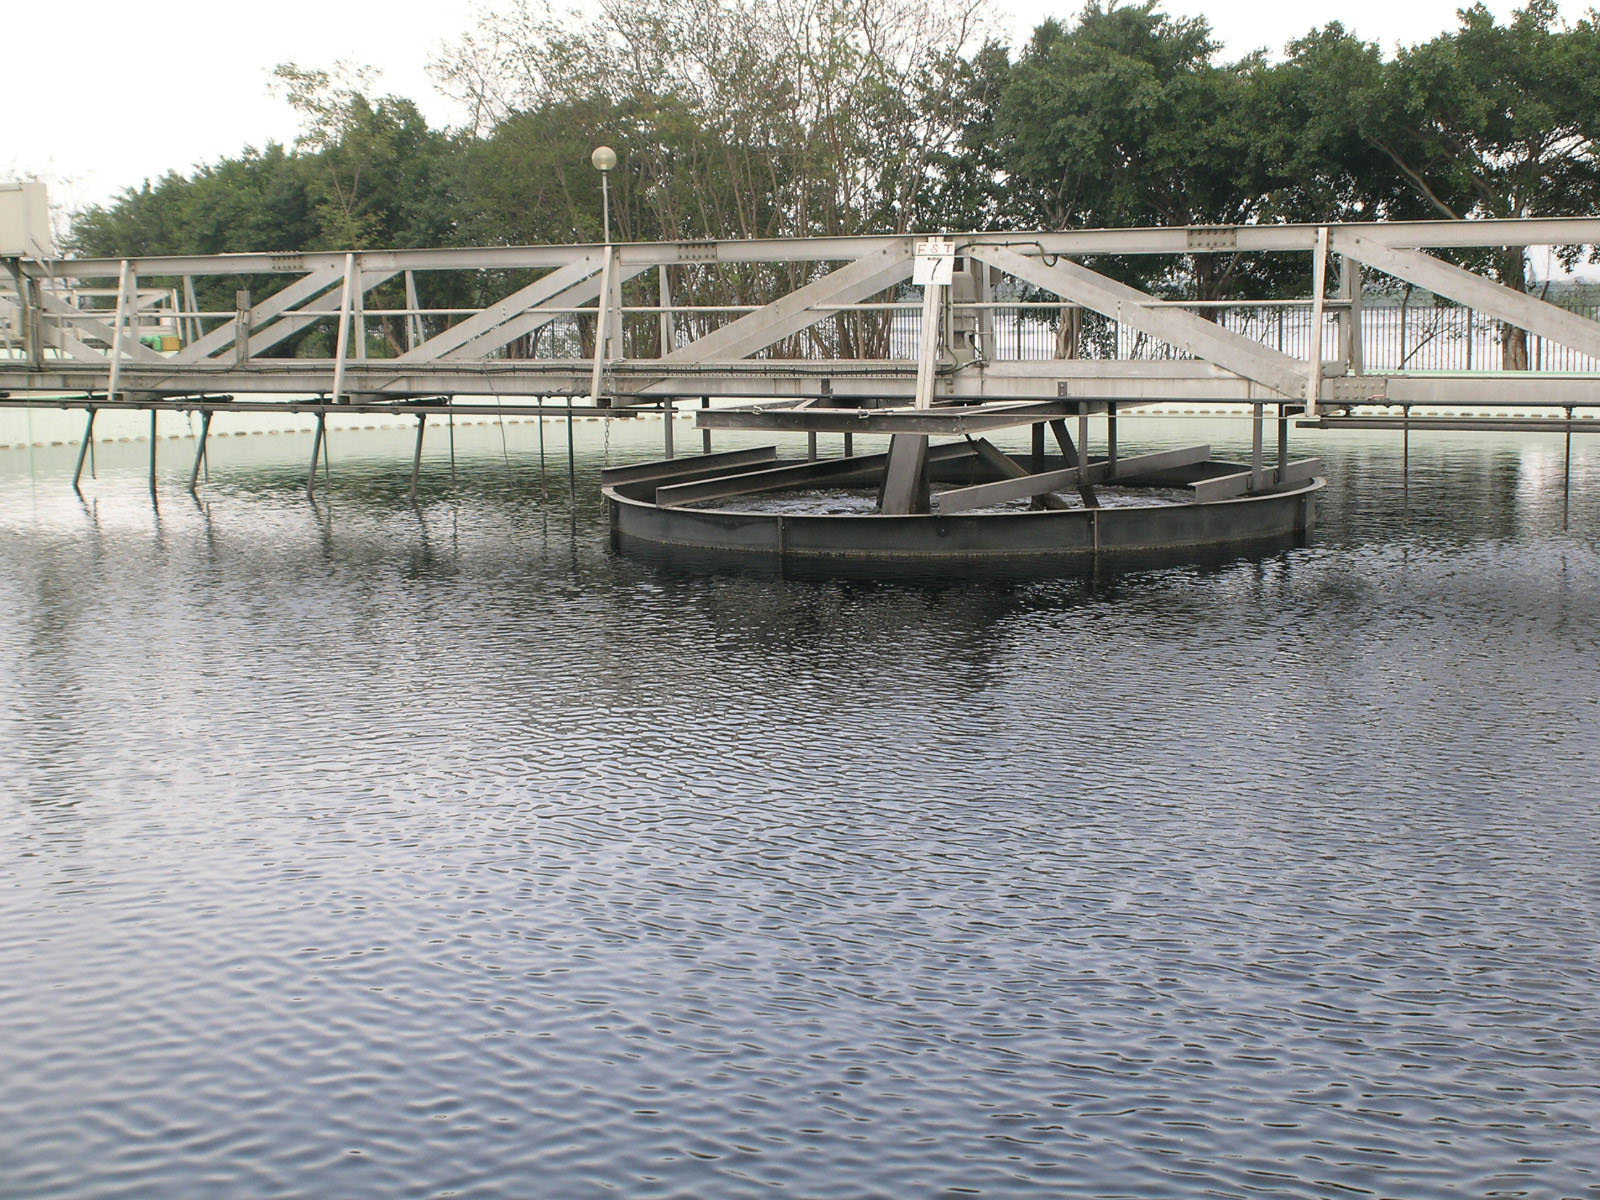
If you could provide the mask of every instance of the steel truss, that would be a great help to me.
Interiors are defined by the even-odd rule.
[[[1313,226],[1253,226],[954,235],[955,281],[902,300],[923,239],[911,236],[101,259],[8,260],[0,387],[19,399],[70,396],[101,406],[237,391],[315,397],[328,404],[380,404],[436,395],[594,397],[601,408],[661,406],[683,396],[792,397],[837,406],[877,405],[873,432],[892,432],[894,408],[1061,399],[1130,405],[1163,400],[1299,404],[1313,417],[1331,406],[1526,403],[1585,408],[1600,402],[1600,374],[1485,372],[1424,375],[1364,370],[1359,320],[1365,271],[1389,275],[1600,361],[1600,324],[1446,262],[1427,250],[1600,243],[1600,220],[1586,218]],[[1309,254],[1317,286],[1300,302],[1316,332],[1329,314],[1338,325],[1338,355],[1297,357],[1205,318],[1205,306],[1165,301],[1110,278],[1081,261],[1099,256],[1235,252]],[[1015,309],[1023,285],[1120,324],[1171,349],[1164,359],[1008,358],[994,335],[996,313]],[[916,351],[871,357],[813,334],[835,322],[919,308],[923,319]],[[495,298],[471,308],[423,308],[418,280],[463,273]],[[782,269],[790,282],[759,305],[725,303],[718,280]],[[241,280],[233,311],[202,311],[195,302],[197,280]],[[274,356],[316,328],[332,352],[315,357]],[[139,339],[155,327],[178,332],[181,349],[151,348]],[[696,303],[672,299],[692,277]],[[1323,282],[1332,271],[1340,281],[1333,297]]]

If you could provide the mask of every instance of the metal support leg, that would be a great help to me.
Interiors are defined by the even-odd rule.
[[[157,482],[157,452],[158,430],[157,422],[158,410],[152,409],[150,415],[149,487],[152,493],[156,492]]]
[[[853,433],[847,432],[843,434],[844,454],[845,457],[854,457],[854,452]]]
[[[1289,428],[1287,413],[1287,405],[1280,403],[1278,407],[1277,428],[1277,472],[1275,482],[1281,487],[1287,479]]]
[[[817,434],[813,432],[807,434],[808,444],[808,461],[816,461],[818,457],[818,451]]]
[[[1080,404],[1078,416],[1079,437],[1078,442],[1079,464],[1086,473],[1092,465],[1089,449],[1089,408],[1087,404]],[[1096,508],[1100,507],[1100,502],[1086,482],[1079,489],[1086,507]]]
[[[322,412],[318,412],[306,489],[308,496],[314,496],[315,483],[319,460],[323,448],[326,414]]]
[[[1045,426],[1037,423],[1031,427],[1031,471],[1036,474],[1045,471]]]
[[[1564,465],[1563,500],[1563,522],[1562,527],[1564,531],[1569,530],[1569,517],[1572,451],[1572,423],[1574,412],[1573,407],[1569,406],[1565,410],[1566,419]]]
[[[669,460],[675,458],[674,441],[674,424],[675,410],[670,400],[664,403],[663,414],[663,429],[665,458]]]
[[[704,429],[702,432],[702,445],[703,453],[709,454],[712,450],[712,438],[710,429]],[[705,410],[710,408],[710,396],[702,396],[701,401],[701,409]]]
[[[1264,404],[1257,403],[1252,406],[1252,438],[1250,490],[1255,493],[1263,489],[1265,482],[1264,457]]]
[[[1087,463],[1080,456],[1063,419],[1050,422],[1050,428],[1056,439],[1066,465],[1070,467],[1083,467]],[[1091,484],[1085,480],[1079,480],[1078,491],[1085,508],[1099,508],[1100,504]]]
[[[87,411],[87,420],[84,434],[72,480],[73,490],[78,490],[85,461],[93,442],[93,432],[96,413],[96,409],[91,407]]]
[[[1403,423],[1402,427],[1403,435],[1403,496],[1408,498],[1409,492],[1409,429],[1410,405],[1402,407]]]
[[[1114,401],[1107,404],[1107,460],[1112,476],[1116,474],[1118,457],[1118,422],[1117,407]]]
[[[930,512],[930,500],[926,466],[928,439],[926,434],[895,434],[891,438],[880,499],[880,511],[888,516]]]
[[[189,483],[189,490],[192,494],[196,492],[199,475],[207,454],[209,429],[213,415],[213,411],[208,409],[201,412],[201,427]]]
[[[423,413],[418,415],[418,419],[409,492],[410,498],[415,502],[418,488],[427,414]]]
[[[573,397],[569,396],[567,408],[567,436],[569,487],[575,512],[576,498],[574,415],[572,406]]]

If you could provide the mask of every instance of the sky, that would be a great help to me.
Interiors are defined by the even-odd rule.
[[[462,115],[433,86],[427,64],[463,31],[474,26],[485,0],[281,0],[258,6],[184,0],[134,5],[124,0],[82,0],[53,6],[36,0],[0,0],[0,42],[6,46],[6,117],[0,123],[0,179],[43,178],[58,210],[75,210],[172,170],[182,172],[270,141],[293,142],[297,119],[270,76],[279,62],[324,69],[341,60],[379,69],[377,90],[415,99],[432,124],[453,125]],[[1264,3],[1259,0],[1166,0],[1165,12],[1208,17],[1228,57],[1263,48],[1276,53],[1291,39],[1333,20],[1387,48],[1420,42],[1455,26],[1458,0],[1313,0],[1302,3]],[[1081,8],[1081,0],[994,0],[998,36],[1019,46],[1037,23],[1050,15],[1068,19]],[[1565,18],[1576,20],[1587,4],[1562,3]],[[1491,0],[1490,9],[1505,17],[1516,4]],[[552,0],[557,12],[594,2]]]

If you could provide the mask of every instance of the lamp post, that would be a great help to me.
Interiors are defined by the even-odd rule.
[[[618,162],[616,152],[609,146],[601,145],[592,152],[591,163],[601,174],[602,184],[604,241],[608,246],[611,241],[609,221],[609,174]]]

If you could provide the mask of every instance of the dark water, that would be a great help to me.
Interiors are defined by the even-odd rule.
[[[873,584],[677,573],[610,557],[593,486],[600,461],[655,456],[653,432],[584,428],[575,517],[557,458],[542,484],[530,428],[461,434],[459,483],[433,455],[418,510],[404,504],[403,434],[336,438],[333,488],[313,506],[302,493],[303,438],[223,442],[204,505],[167,485],[154,509],[143,487],[141,446],[108,448],[82,503],[65,487],[69,450],[0,462],[0,1188],[5,1197],[216,1196],[1600,1196],[1600,447],[1578,438],[1570,532],[1562,532],[1560,439],[1419,436],[1407,495],[1395,438],[1342,433],[1300,439],[1333,470],[1314,544],[1267,560],[1086,582]]]

